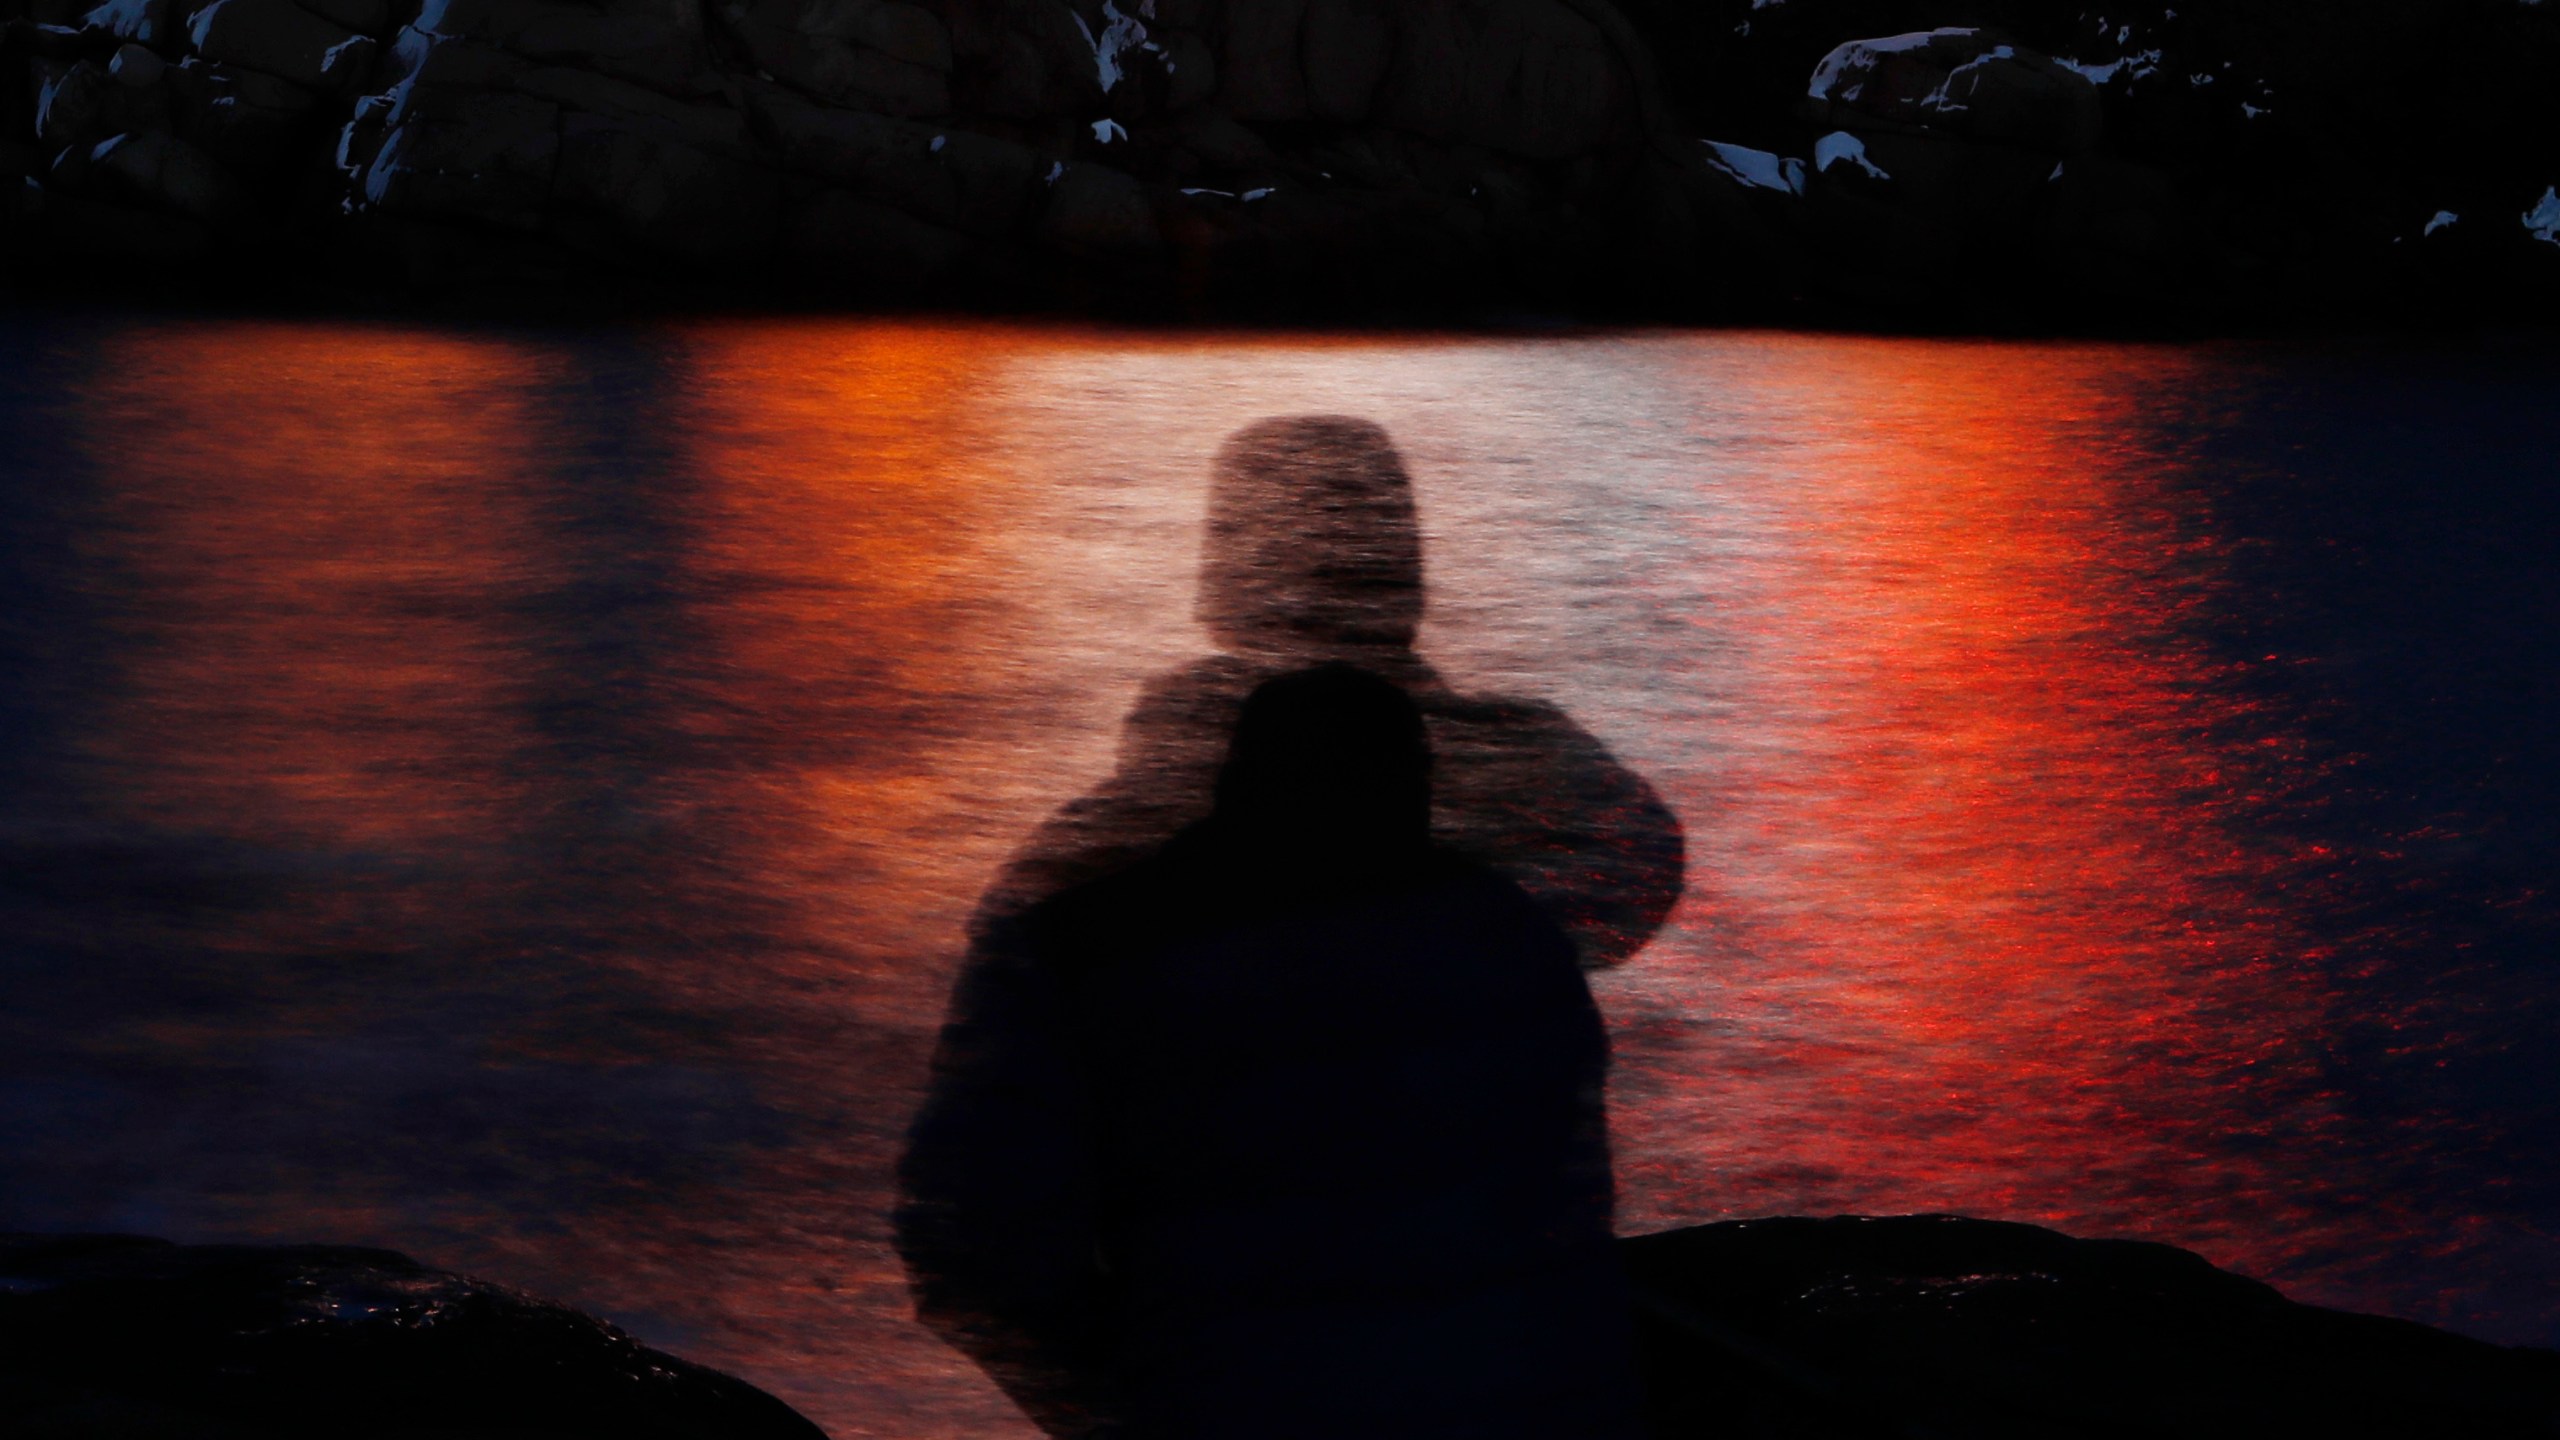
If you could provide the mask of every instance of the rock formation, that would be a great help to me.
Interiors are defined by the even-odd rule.
[[[2446,1434],[2481,1440],[2548,1435],[2560,1408],[2560,1352],[2498,1347],[2408,1322],[2309,1307],[2164,1244],[2075,1239],[2040,1227],[1939,1216],[1768,1219],[1702,1226],[1621,1241],[1636,1292],[1655,1432],[1662,1437],[1970,1437],[1974,1440],[2220,1440],[2295,1434],[2354,1440]]]
[[[0,273],[21,297],[73,283],[216,297],[613,299],[1110,311],[1164,317],[1409,319],[1523,310],[1657,318],[2092,330],[2476,314],[2560,315],[2560,243],[2534,207],[2560,175],[2530,84],[2500,88],[2453,73],[2364,74],[2400,20],[2360,19],[2361,47],[2309,11],[2267,35],[2144,0],[2102,34],[2018,0],[1980,0],[2042,38],[1979,27],[1872,28],[1934,13],[1920,0],[202,0],[0,0]],[[2560,61],[2560,10],[2446,0],[2447,31],[2495,74],[2536,76]],[[2368,96],[2388,100],[2419,140],[2354,122]]]
[[[2075,1239],[2033,1226],[1934,1216],[1735,1221],[1624,1239],[1654,1434],[1665,1440],[1863,1440],[1936,1434],[1990,1440],[2220,1440],[2304,1433],[2349,1440],[2449,1434],[2479,1440],[2548,1436],[2560,1406],[2560,1352],[2503,1348],[2407,1322],[2306,1307],[2167,1245]],[[141,1238],[0,1236],[0,1433],[29,1436],[311,1440],[396,1427],[419,1440],[500,1434],[531,1440],[823,1440],[814,1425],[745,1383],[641,1346],[602,1321],[381,1251],[329,1246],[179,1246]]]
[[[180,1246],[134,1236],[0,1236],[0,1432],[14,1436],[311,1439],[392,1432],[425,1440],[501,1435],[546,1440],[821,1440],[822,1432],[779,1401],[735,1379],[648,1348],[594,1318],[479,1281],[427,1268],[393,1252],[334,1246]]]
[[[12,239],[56,262],[212,257],[252,265],[286,255],[429,283],[456,275],[610,274],[731,291],[860,300],[1126,304],[1159,311],[1249,308],[1263,295],[1351,310],[1404,293],[1588,291],[1599,258],[1635,250],[1685,262],[1699,253],[1718,177],[1665,159],[1642,48],[1600,0],[717,0],[112,0],[74,13],[56,0],[17,0],[4,62],[24,88],[0,104],[20,125]]]

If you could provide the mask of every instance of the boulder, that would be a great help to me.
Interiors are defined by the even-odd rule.
[[[111,109],[116,97],[106,68],[89,59],[66,63],[39,59],[34,130],[39,143],[52,153],[91,143],[112,128]]]
[[[357,198],[362,205],[396,215],[473,221],[515,229],[538,230],[545,226],[560,146],[560,108],[556,103],[521,94],[414,85],[401,89],[383,118],[379,142],[360,169]],[[361,155],[341,152],[350,167]]]
[[[772,242],[775,202],[772,177],[758,159],[744,113],[730,105],[697,102],[590,68],[546,63],[481,39],[411,26],[392,45],[391,88],[360,103],[341,136],[337,163],[357,184],[359,206],[389,213],[544,230],[589,250],[698,264],[761,255]]]
[[[389,29],[393,7],[390,0],[297,0],[306,9],[353,32],[379,37]]]
[[[382,69],[383,92],[362,102],[368,105],[389,105],[403,87],[413,86],[497,89],[512,88],[517,78],[535,67],[538,62],[470,36],[441,34],[414,25],[402,28],[392,40],[388,62]]]
[[[1486,11],[1468,67],[1466,140],[1500,151],[1536,159],[1559,159],[1599,148],[1633,96],[1618,71],[1618,58],[1599,29],[1574,10],[1553,0],[1496,0]]]
[[[1026,122],[1063,117],[1079,123],[1098,116],[1104,106],[1104,90],[1094,36],[1077,11],[1058,0],[944,0],[940,11],[950,33],[954,59],[951,88],[954,113]]]
[[[1393,59],[1394,31],[1392,8],[1381,0],[1308,0],[1299,36],[1307,109],[1314,118],[1340,124],[1357,124],[1368,119]]]
[[[679,100],[641,86],[590,71],[565,67],[528,65],[508,72],[505,82],[516,91],[560,103],[566,110],[609,121],[618,127],[662,141],[680,143],[705,152],[743,159],[752,149],[745,113],[724,104],[698,104]]]
[[[2076,1239],[2041,1227],[1939,1216],[1738,1221],[1625,1239],[1620,1245],[1635,1292],[1653,1432],[1667,1440],[1714,1437],[1959,1435],[1981,1440],[2108,1436],[2110,1440],[2255,1440],[2268,1435],[2314,1435],[2349,1440],[2456,1434],[2474,1440],[2547,1435],[2560,1407],[2560,1352],[2503,1348],[2407,1322],[2312,1308],[2165,1244]]]
[[[2002,237],[2020,238],[2049,199],[2051,181],[2071,163],[2012,146],[1986,144],[1935,134],[1889,131],[1833,132],[1855,143],[1858,163],[1835,163],[1815,169],[1816,182],[1844,183],[1928,215],[1936,223],[1986,244],[2002,244]]]
[[[1162,104],[1166,113],[1178,115],[1188,112],[1218,92],[1219,77],[1214,50],[1204,35],[1187,30],[1169,33],[1163,40],[1164,51],[1161,67],[1165,82]]]
[[[106,0],[84,14],[82,23],[85,28],[104,31],[125,40],[148,46],[163,45],[176,37],[174,0]]]
[[[949,143],[949,131],[923,123],[817,106],[785,90],[762,88],[748,91],[752,105],[786,165],[810,175],[848,187],[858,194],[917,214],[952,215],[957,205],[950,178],[939,154]]]
[[[2045,246],[2059,264],[2082,273],[2085,291],[2128,298],[2138,296],[2144,277],[2175,277],[2194,244],[2187,213],[2172,175],[2157,167],[2104,155],[2062,161],[2050,181],[2051,201],[2045,208]]]
[[[244,173],[271,172],[298,159],[291,142],[311,120],[320,98],[311,91],[260,71],[214,63],[192,56],[165,72],[174,117],[180,131],[227,165]]]
[[[1061,164],[1048,176],[1048,198],[1035,233],[1043,244],[1087,258],[1129,259],[1151,256],[1162,248],[1163,238],[1150,190],[1136,179],[1109,167],[1090,163]]]
[[[381,1432],[421,1438],[501,1435],[532,1440],[824,1440],[819,1430],[780,1402],[736,1379],[646,1347],[604,1321],[504,1288],[426,1267],[394,1252],[333,1246],[179,1246],[135,1237],[0,1237],[0,1433],[33,1436],[253,1436],[297,1440]]]
[[[947,279],[966,252],[968,240],[955,231],[917,219],[901,210],[836,188],[812,196],[790,219],[781,235],[781,253],[825,289],[873,299],[910,299],[919,288],[929,293]]]
[[[125,131],[154,131],[168,128],[171,120],[171,88],[167,81],[172,67],[161,56],[139,44],[130,42],[118,47],[105,68],[113,84],[110,108],[116,127]]]
[[[1808,86],[1807,113],[1817,124],[1856,131],[1902,130],[2016,145],[2059,156],[2087,153],[2097,146],[2102,116],[2099,90],[2086,76],[1993,30],[1957,27],[1842,43],[1819,63]]]
[[[2174,247],[2164,238],[2168,215],[2144,207],[2174,202],[2155,187],[2092,181],[2127,178],[2122,167],[2090,152],[2098,140],[2098,92],[2085,75],[1987,30],[1950,28],[1846,43],[1829,52],[1809,79],[1805,115],[1835,128],[1815,139],[1809,161],[1766,159],[1756,171],[1738,147],[1715,147],[1715,168],[1755,189],[1762,213],[1794,232],[1809,260],[1808,283],[1857,309],[1991,322],[2025,308],[2090,304],[2098,277],[2114,273],[2132,286],[2147,265],[2157,277],[2174,273]],[[2040,297],[2021,293],[2022,275],[2046,282]]]
[[[954,62],[950,35],[940,19],[928,9],[898,0],[735,0],[722,6],[720,16],[752,62],[782,81],[830,102],[900,116],[938,116],[950,110],[950,76]]]
[[[227,220],[243,208],[238,183],[203,149],[163,131],[118,134],[90,149],[85,163],[86,184],[105,196],[146,207],[169,210],[208,222]]]
[[[1382,121],[1427,139],[1487,148],[1534,159],[1556,159],[1637,137],[1636,90],[1617,50],[1601,29],[1561,0],[1416,0],[1396,8],[1395,55],[1378,109]]]
[[[1239,172],[1276,164],[1277,154],[1259,132],[1241,124],[1219,109],[1203,108],[1182,116],[1174,125],[1177,142],[1212,172]]]
[[[1299,34],[1308,0],[1227,0],[1223,48],[1218,57],[1220,84],[1217,99],[1239,120],[1254,123],[1287,123],[1307,119],[1310,113]]]
[[[630,123],[589,112],[567,111],[563,115],[554,186],[554,230],[610,254],[633,253],[642,258],[677,260],[697,265],[759,258],[773,243],[776,193],[769,174],[736,158],[661,135],[645,134]]]
[[[569,0],[425,0],[412,26],[425,34],[477,41],[531,60],[599,71],[676,95],[706,97],[724,89],[706,46],[703,20],[697,0],[602,0],[592,4]]]
[[[155,52],[138,43],[128,43],[118,47],[109,60],[108,71],[118,84],[130,91],[149,91],[157,88],[165,78],[169,64]]]
[[[994,137],[889,117],[823,108],[777,87],[750,89],[749,98],[787,165],[921,220],[974,235],[996,238],[1021,228],[1041,199],[1040,178],[1053,164],[1028,147]]]
[[[166,61],[139,45],[129,43],[119,47],[104,63],[88,58],[71,61],[39,57],[31,65],[34,84],[32,123],[26,132],[51,156],[69,147],[86,146],[115,133],[166,128],[170,101],[165,84]]]
[[[328,94],[352,95],[370,75],[376,42],[317,16],[289,0],[214,0],[196,11],[188,26],[194,50],[208,61],[237,65]]]
[[[939,144],[928,143],[928,152],[938,157],[949,180],[950,205],[948,224],[974,234],[997,237],[1018,230],[1040,203],[1040,178],[1049,168],[1040,153],[1027,146],[994,137],[956,130],[935,136]]]

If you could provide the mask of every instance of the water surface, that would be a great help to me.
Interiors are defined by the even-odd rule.
[[[2486,353],[1950,342],[1725,333],[1524,339],[1183,337],[898,323],[719,322],[569,333],[276,322],[16,321],[0,332],[0,740],[0,1227],[371,1242],[571,1300],[779,1392],[841,1437],[1027,1434],[986,1381],[912,1322],[886,1228],[891,1168],[977,895],[1044,816],[1109,773],[1118,723],[1146,681],[1208,650],[1190,607],[1210,456],[1235,429],[1275,414],[1353,413],[1386,426],[1413,472],[1426,540],[1425,656],[1460,688],[1552,700],[1661,791],[1688,834],[1688,891],[1649,949],[1594,981],[1616,1041],[1613,1117],[1626,1230],[1757,1214],[1947,1210],[2183,1244],[2308,1300],[2400,1314],[2511,1342],[2560,1343],[2560,1067],[2553,1034],[2560,772],[2545,736],[2560,642],[2560,367]]]

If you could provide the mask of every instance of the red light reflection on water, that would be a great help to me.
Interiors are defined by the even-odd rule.
[[[88,452],[113,485],[97,546],[128,586],[121,608],[124,690],[92,749],[117,772],[124,799],[167,827],[355,847],[461,842],[487,833],[516,797],[489,782],[518,740],[509,733],[516,636],[506,615],[537,561],[520,521],[533,467],[525,441],[537,428],[523,389],[538,376],[538,356],[519,344],[410,331],[292,325],[206,326],[122,333],[103,344],[89,386]]]
[[[1635,1206],[1662,1224],[1707,1215],[1941,1209],[2178,1240],[2247,1265],[2339,1218],[2297,1199],[2298,1178],[2264,1166],[2255,1141],[2278,1141],[2291,1166],[2322,1149],[2334,1118],[2305,1061],[2326,1005],[2277,890],[2288,857],[2254,850],[2223,825],[2247,771],[2268,757],[2222,754],[2207,734],[2215,663],[2178,635],[2179,614],[2211,583],[2210,563],[2161,481],[2177,457],[2146,448],[2143,397],[2184,393],[2189,357],[2167,350],[1780,341],[1769,346],[1755,403],[1787,410],[1806,436],[1784,474],[1788,547],[1733,612],[1707,617],[1740,636],[1735,766],[1675,804],[1716,821],[1694,833],[1693,919],[1717,983],[1718,1042],[1676,1046],[1679,1062],[1636,1060],[1630,1101],[1685,1113],[1656,1146],[1656,1116],[1630,1115]]]
[[[1712,597],[1637,675],[1591,680],[1585,700],[1698,676],[1638,745],[1689,830],[1692,891],[1674,928],[1600,988],[1621,1034],[1616,1104],[1630,1228],[1778,1211],[1952,1209],[2174,1240],[2270,1274],[2344,1224],[2351,1176],[2303,1198],[2336,1120],[2305,1056],[2324,1019],[2283,885],[2292,858],[2257,847],[2230,817],[2279,748],[2233,751],[2213,663],[2178,633],[2214,578],[2215,552],[2161,481],[2203,378],[2188,351],[1721,336],[1622,345],[1167,340],[969,327],[735,323],[651,332],[646,414],[555,414],[586,341],[294,325],[154,328],[107,341],[83,402],[110,517],[92,541],[121,584],[117,698],[89,745],[113,823],[315,857],[282,905],[189,921],[171,946],[300,957],[251,1030],[308,1039],[429,999],[438,966],[522,977],[524,1011],[470,1043],[507,1083],[551,1063],[602,1076],[670,1067],[680,1087],[739,1072],[788,1142],[699,1138],[705,1155],[580,1216],[503,1214],[466,1191],[405,1196],[396,1134],[346,1170],[229,1175],[202,1228],[413,1246],[602,1308],[767,1384],[845,1433],[987,1435],[1012,1422],[989,1388],[911,1323],[885,1226],[890,1167],[973,898],[1029,827],[1108,768],[1119,706],[1164,649],[1184,646],[1201,458],[1235,424],[1301,409],[1374,412],[1408,447],[1439,556],[1433,625],[1519,623],[1523,690],[1564,643],[1542,630],[1612,504],[1543,530],[1573,492],[1499,477],[1613,470],[1634,435],[1674,456],[1642,499],[1738,546],[1662,536],[1673,574],[1605,579]],[[655,438],[617,521],[564,515],[561,479],[628,426]],[[1569,382],[1630,411],[1626,425],[1493,406]],[[165,1015],[111,1042],[138,1051],[239,1042]],[[643,608],[574,599],[582,573],[649,591]],[[1715,458],[1737,433],[1774,446],[1766,463]],[[640,1031],[624,1009],[699,1019]]]

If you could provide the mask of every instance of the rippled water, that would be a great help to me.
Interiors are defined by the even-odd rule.
[[[886,1230],[889,1172],[976,897],[1042,818],[1109,772],[1118,724],[1145,682],[1209,648],[1190,611],[1210,458],[1226,435],[1266,416],[1343,412],[1384,424],[1413,472],[1427,547],[1426,657],[1458,687],[1552,700],[1658,789],[1687,830],[1688,891],[1650,948],[1594,982],[1614,1030],[1622,1229],[1780,1212],[1952,1210],[2181,1243],[2307,1299],[2407,1315],[2514,1342],[2560,1343],[2560,947],[2560,775],[2546,733],[2560,639],[2560,368],[2475,352],[1971,343],[1736,334],[1517,339],[1188,337],[906,324],[726,322],[568,333],[327,324],[17,320],[0,330],[0,740],[0,1227],[366,1241],[564,1297],[778,1391],[840,1436],[1028,1433],[986,1382],[912,1323]]]

